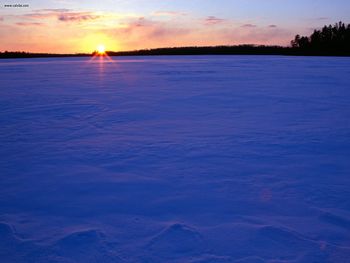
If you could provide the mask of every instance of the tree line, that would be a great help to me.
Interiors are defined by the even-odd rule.
[[[321,54],[333,53],[337,54],[338,53],[350,54],[350,24],[346,25],[346,24],[342,22],[338,22],[337,24],[325,26],[321,30],[316,30],[309,36],[304,36],[296,35],[293,41],[291,41],[291,45],[293,48],[300,49],[307,51],[317,52]]]

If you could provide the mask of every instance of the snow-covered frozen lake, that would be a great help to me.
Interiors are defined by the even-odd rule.
[[[277,263],[350,262],[350,58],[259,56],[210,56],[176,57],[130,57],[91,61],[87,58],[57,58],[0,60],[0,262],[63,263],[169,262],[216,263],[255,263],[272,262]]]

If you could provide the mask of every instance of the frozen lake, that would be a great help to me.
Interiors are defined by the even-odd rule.
[[[101,263],[130,262],[255,263],[272,262],[276,263],[349,262],[350,254],[350,58],[259,56],[209,56],[135,57],[116,58],[112,61],[86,58],[59,58],[0,60],[0,262],[5,263],[19,262],[46,263]]]

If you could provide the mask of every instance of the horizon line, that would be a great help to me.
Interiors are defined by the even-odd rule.
[[[225,48],[236,47],[253,47],[257,48],[262,47],[285,48],[292,48],[291,45],[281,45],[273,44],[269,45],[259,44],[246,44],[228,45],[222,44],[224,45],[204,45],[182,46],[167,46],[151,48],[145,48],[129,50],[121,50],[117,51],[113,50],[106,50],[105,53],[122,53],[131,52],[150,51],[154,50],[175,49],[198,48],[220,48],[227,47]],[[96,49],[90,52],[78,52],[68,53],[46,52],[34,52],[21,50],[17,50],[13,51],[5,50],[0,51],[1,54],[6,53],[14,53],[37,54],[60,55],[91,55],[97,52],[97,50]]]

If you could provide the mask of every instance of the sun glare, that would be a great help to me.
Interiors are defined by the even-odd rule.
[[[105,46],[101,44],[97,46],[97,51],[99,55],[104,55],[105,53]]]

